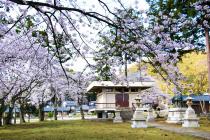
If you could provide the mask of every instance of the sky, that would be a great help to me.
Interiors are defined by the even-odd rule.
[[[149,6],[145,0],[121,0],[122,3],[127,7],[133,7],[138,9],[139,10],[146,10],[150,7]],[[67,64],[67,66],[75,71],[83,71],[84,67],[85,69],[86,64],[87,64],[83,58],[79,57],[73,60],[71,61],[70,60]],[[96,2],[97,4],[96,0],[91,0],[91,2],[86,2],[81,5],[85,6],[84,5],[87,7],[92,7]],[[85,57],[87,58],[87,59],[90,64],[94,64],[94,62],[92,58],[94,57],[90,55],[89,55]],[[98,6],[95,5],[95,10],[98,11],[102,11],[103,9]],[[107,0],[106,3],[107,4],[110,6],[113,4],[112,0]],[[91,44],[92,46],[90,47],[95,48],[95,44]],[[98,36],[96,35],[95,35],[96,37]],[[72,62],[72,61],[73,61],[73,65]],[[136,5],[138,6],[135,6]],[[71,63],[71,66],[70,64]]]

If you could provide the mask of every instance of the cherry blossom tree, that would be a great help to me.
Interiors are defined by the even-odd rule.
[[[111,4],[102,0],[95,0],[96,4],[90,6],[84,1],[45,0],[41,1],[31,0],[2,0],[0,3],[0,44],[1,54],[0,58],[1,80],[1,105],[0,110],[3,110],[5,104],[10,105],[10,114],[7,122],[11,121],[11,113],[13,106],[16,101],[20,103],[27,99],[33,104],[38,104],[40,111],[40,120],[43,120],[43,108],[46,102],[53,98],[55,107],[56,101],[64,98],[64,92],[78,100],[79,104],[82,104],[85,93],[85,87],[89,80],[83,73],[85,72],[70,74],[66,71],[64,64],[73,58],[80,57],[84,59],[88,66],[92,66],[86,58],[86,54],[92,54],[98,50],[91,45],[98,43],[99,38],[94,36],[99,34],[106,41],[102,43],[107,52],[110,53],[110,60],[105,58],[107,61],[99,64],[109,66],[112,62],[112,71],[116,72],[114,68],[124,64],[125,68],[126,81],[127,79],[127,62],[137,62],[141,63],[143,61],[150,64],[154,69],[167,83],[175,85],[174,93],[178,94],[182,92],[182,87],[179,82],[184,79],[176,65],[180,58],[181,52],[194,50],[193,37],[186,38],[182,38],[183,31],[188,29],[193,26],[198,25],[204,27],[206,34],[207,45],[209,37],[208,35],[209,25],[209,9],[208,1],[199,2],[194,4],[199,16],[192,18],[188,18],[183,14],[179,14],[174,17],[173,13],[166,14],[160,11],[158,17],[150,16],[144,11],[137,11],[135,7],[127,8],[122,1],[111,1]],[[200,17],[199,21],[194,19]],[[69,89],[74,89],[70,93]],[[101,8],[98,11],[97,6]],[[115,76],[114,73],[109,75]]]
[[[195,8],[193,9],[198,9],[196,5],[202,4],[203,10],[197,12],[201,14],[202,19],[196,20],[193,18],[186,18],[186,15],[182,14],[176,15],[176,19],[173,12],[169,13],[164,13],[160,11],[158,16],[156,17],[148,15],[145,19],[139,20],[134,20],[131,13],[129,16],[126,10],[122,11],[120,15],[125,20],[123,23],[124,30],[119,29],[111,30],[111,35],[106,32],[102,34],[111,41],[107,44],[111,47],[115,48],[116,51],[119,45],[121,49],[124,49],[128,52],[133,52],[131,56],[137,60],[139,53],[141,57],[145,59],[139,59],[139,60],[148,63],[153,66],[154,70],[155,71],[160,74],[163,79],[167,81],[168,84],[173,84],[175,88],[174,93],[180,94],[184,88],[180,84],[182,80],[185,80],[185,78],[179,71],[176,65],[183,53],[184,52],[189,52],[193,50],[197,47],[193,42],[193,36],[189,36],[187,39],[182,37],[184,33],[188,32],[188,28],[189,29],[193,26],[204,26],[205,28],[209,28],[209,24],[207,22],[208,16],[208,12],[207,7],[209,7],[208,2],[199,2],[194,4]],[[143,25],[143,28],[140,28],[143,23],[145,24],[145,21],[148,25]],[[121,20],[120,22],[116,19],[117,24],[121,24]],[[200,20],[204,21],[205,22],[199,22]],[[128,38],[130,34],[132,37]]]
[[[182,50],[179,52],[181,55],[190,51],[194,51],[196,50],[198,51],[203,50],[206,48],[208,54],[209,54],[209,27],[210,25],[209,20],[210,16],[209,15],[210,1],[208,0],[202,0],[196,1],[196,0],[174,1],[167,0],[165,1],[161,1],[159,0],[155,1],[147,0],[147,2],[151,5],[149,11],[148,15],[152,15],[152,17],[151,24],[153,21],[153,23],[157,22],[159,23],[163,21],[162,16],[163,15],[170,17],[174,20],[176,24],[174,24],[170,27],[177,27],[175,28],[169,28],[169,30],[171,29],[176,30],[176,33],[172,32],[171,32],[170,36],[175,40],[184,40],[193,44],[194,48],[190,50],[188,49]],[[209,59],[209,55],[208,55],[208,59]],[[204,40],[205,38],[206,42]],[[205,46],[206,43],[206,47]]]
[[[69,88],[72,90],[68,91],[71,93],[67,95],[67,96],[75,100],[78,104],[80,108],[81,119],[85,119],[84,112],[82,106],[83,105],[85,104],[83,103],[87,103],[87,93],[86,89],[87,87],[90,83],[92,81],[96,80],[96,76],[91,72],[85,73],[87,67],[81,72],[75,72],[71,73],[72,76],[71,77],[76,80],[76,82],[72,82],[72,83]]]
[[[39,105],[40,111],[44,107],[43,100],[50,100],[54,95],[46,89],[52,89],[52,87],[58,91],[60,91],[55,93],[64,98],[60,95],[63,90],[60,89],[65,89],[65,87],[61,85],[65,79],[68,84],[62,84],[66,86],[69,84],[65,78],[65,75],[59,62],[49,51],[48,49],[43,47],[38,43],[36,38],[31,37],[31,32],[27,33],[23,32],[18,32],[14,31],[13,35],[9,34],[5,35],[1,40],[1,54],[2,54],[0,58],[1,62],[1,75],[0,79],[1,91],[0,95],[1,103],[1,121],[2,119],[2,115],[5,109],[5,105],[9,105],[9,114],[8,112],[6,123],[9,124],[11,123],[12,113],[15,103],[18,103],[20,106],[20,112],[21,118],[24,123],[24,111],[23,106],[25,102],[29,102],[33,103],[37,101],[41,103]],[[44,99],[39,100],[40,94],[41,94]],[[62,74],[63,79],[59,79]],[[44,117],[40,117],[42,121]],[[32,96],[38,98],[31,98]],[[46,94],[47,97],[43,97]],[[61,82],[61,84],[58,83]]]
[[[178,70],[175,66],[178,60],[178,48],[182,49],[192,47],[191,44],[183,42],[182,41],[178,42],[171,40],[169,35],[163,30],[168,28],[161,25],[159,25],[144,27],[143,23],[148,20],[142,16],[138,17],[132,17],[136,13],[135,11],[129,15],[125,9],[125,11],[121,11],[122,17],[126,17],[123,25],[125,30],[117,29],[110,34],[104,33],[105,38],[109,38],[109,42],[108,45],[113,48],[113,52],[119,52],[119,48],[126,52],[128,58],[130,58],[130,61],[143,61],[151,64],[155,69],[164,79],[169,81],[179,87],[179,83],[178,80],[182,78]],[[179,47],[182,42],[183,46]],[[175,53],[170,51],[175,50]],[[141,58],[143,57],[147,60]],[[121,20],[120,22],[119,24],[121,24]]]

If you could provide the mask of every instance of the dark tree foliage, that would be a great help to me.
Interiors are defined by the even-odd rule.
[[[178,18],[180,18],[180,15],[187,18],[197,20],[197,21],[201,18],[200,16],[193,6],[193,2],[194,3],[198,0],[145,0],[149,3],[150,7],[149,10],[148,15],[152,15],[157,18],[159,18],[159,20],[157,21],[151,18],[151,24],[155,24],[156,22],[161,22],[161,19],[159,14],[161,11],[163,15],[166,15],[170,17],[172,14],[175,21]],[[184,27],[186,28],[182,28],[180,32],[177,32],[177,34],[171,34],[171,38],[178,41],[184,39],[188,40],[187,39],[193,36],[193,40],[190,42],[196,46],[195,50],[199,51],[205,49],[205,44],[204,38],[205,34],[204,33],[204,29],[197,26],[192,27],[192,25],[190,28]],[[191,52],[193,50],[185,50],[183,51],[184,50],[178,52],[181,54],[181,55],[185,53]],[[176,23],[181,25],[183,23]]]

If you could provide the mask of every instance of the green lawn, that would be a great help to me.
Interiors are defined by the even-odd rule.
[[[210,132],[210,120],[208,120],[205,118],[200,118],[199,122],[200,126],[201,127],[197,128],[196,129],[204,131]]]
[[[160,130],[155,128],[139,129],[133,129],[130,127],[130,123],[114,124],[110,121],[110,122],[89,121],[50,121],[39,123],[34,123],[21,125],[11,126],[7,126],[0,128],[0,140],[143,140],[141,139],[148,140],[197,140],[201,138],[195,138],[188,136],[181,135]]]

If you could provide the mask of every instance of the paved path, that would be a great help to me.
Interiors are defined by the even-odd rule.
[[[198,137],[203,138],[209,140],[210,140],[210,134],[209,132],[205,132],[200,130],[196,130],[191,128],[187,128],[179,127],[171,126],[157,123],[153,122],[155,123],[149,123],[150,126],[153,126],[160,129],[173,132],[182,134],[187,135],[195,136]]]

